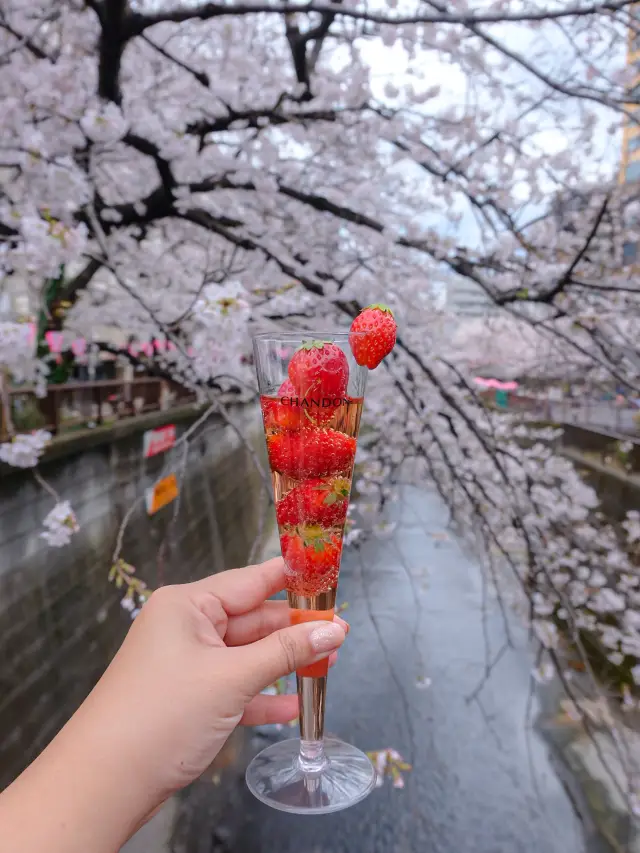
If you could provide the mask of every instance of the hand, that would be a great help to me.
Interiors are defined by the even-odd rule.
[[[284,563],[280,557],[259,565],[228,571],[191,584],[163,587],[153,594],[133,624],[124,643],[91,699],[109,709],[111,724],[136,731],[134,751],[158,797],[165,797],[192,781],[208,767],[238,723],[252,725],[290,721],[298,714],[297,696],[257,695],[284,674],[327,657],[343,643],[348,625],[337,616],[333,622],[314,622],[290,627],[288,602],[265,600],[284,587]]]
[[[332,655],[344,641],[347,624],[337,616],[333,622],[310,622],[290,626],[287,602],[266,600],[284,587],[284,563],[279,557],[259,565],[228,571],[191,584],[164,587],[154,593],[141,610],[114,660],[78,712],[34,764],[0,798],[0,838],[7,826],[3,821],[3,804],[11,839],[17,843],[7,851],[37,850],[100,853],[117,849],[160,803],[205,771],[239,722],[251,725],[287,721],[297,716],[297,696],[259,696],[261,690],[288,673]],[[41,816],[41,799],[49,798],[48,810],[56,820],[54,834]]]

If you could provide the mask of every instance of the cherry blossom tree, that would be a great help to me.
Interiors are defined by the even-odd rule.
[[[346,327],[365,304],[383,301],[394,307],[400,330],[396,351],[375,375],[367,405],[373,435],[361,464],[356,522],[348,537],[389,533],[378,513],[401,479],[428,477],[450,509],[451,522],[484,558],[487,580],[506,609],[515,577],[540,647],[539,679],[557,668],[580,716],[587,717],[564,674],[560,647],[569,643],[592,669],[587,640],[614,669],[622,696],[640,682],[640,525],[637,513],[616,527],[598,515],[596,495],[553,447],[553,430],[531,429],[508,415],[486,410],[470,381],[469,366],[443,338],[435,307],[441,272],[482,289],[518,332],[574,359],[589,374],[639,389],[637,350],[640,291],[635,271],[622,265],[622,243],[640,237],[637,215],[616,178],[622,125],[638,122],[638,97],[627,91],[626,41],[640,32],[631,0],[497,0],[456,2],[217,2],[165,0],[3,0],[0,4],[0,110],[0,272],[21,281],[45,313],[53,296],[68,306],[59,328],[71,337],[111,323],[142,343],[158,337],[170,344],[148,367],[188,385],[224,417],[223,394],[233,391],[250,400],[253,382],[249,334],[256,329],[295,329],[319,323]],[[0,364],[4,379],[35,381],[47,373],[13,323],[0,328]],[[34,466],[48,437],[39,432],[2,445],[0,457],[13,464]],[[47,539],[63,545],[78,526],[71,508],[64,503],[45,519]],[[112,576],[123,577],[129,603],[137,590],[117,548]],[[592,679],[599,701],[608,699]]]

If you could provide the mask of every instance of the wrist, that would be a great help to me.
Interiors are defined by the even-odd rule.
[[[109,709],[91,696],[39,757],[0,797],[0,828],[3,839],[3,853],[85,853],[116,853],[159,803],[158,794],[151,789],[129,748],[132,737],[122,738],[123,721],[110,718]]]

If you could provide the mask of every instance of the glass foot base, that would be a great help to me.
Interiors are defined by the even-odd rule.
[[[327,737],[324,741],[324,750],[327,761],[321,771],[305,772],[299,762],[299,739],[291,739],[273,744],[266,748],[253,759],[246,772],[246,781],[250,791],[262,802],[279,810],[301,814],[326,814],[347,808],[361,801],[373,790],[375,783],[375,771],[368,757],[358,749],[336,738]]]

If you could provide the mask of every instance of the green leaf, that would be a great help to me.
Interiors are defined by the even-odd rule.
[[[320,539],[316,539],[313,544],[315,553],[321,553],[323,552],[325,548],[324,541]]]
[[[329,492],[323,500],[323,504],[330,506],[334,504],[337,501],[338,497],[334,492]]]
[[[393,312],[391,308],[385,304],[381,303],[375,303],[368,306],[362,310],[370,310],[377,309],[385,313],[389,313],[393,317]]]
[[[310,341],[303,341],[299,349],[307,351],[314,349],[322,349],[325,344],[330,344],[330,341],[312,340]]]
[[[516,292],[516,297],[519,299],[527,299],[529,294],[529,292],[528,288],[522,288]]]

